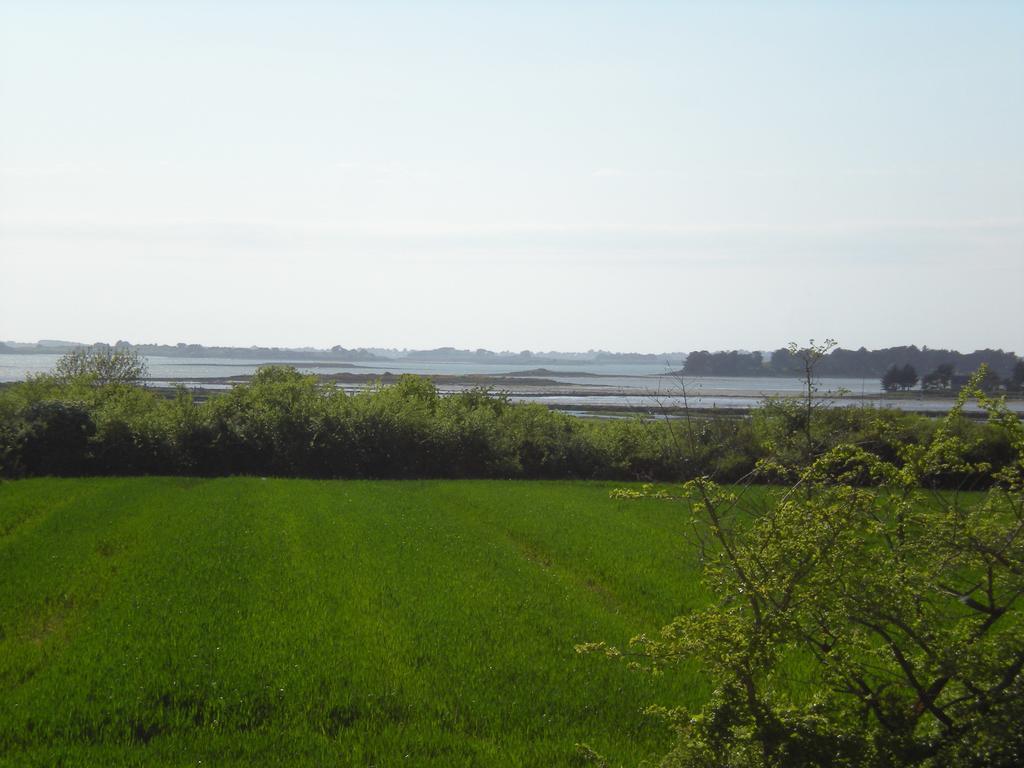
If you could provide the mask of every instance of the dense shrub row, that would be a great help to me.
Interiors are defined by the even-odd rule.
[[[748,474],[765,455],[816,451],[842,440],[855,441],[891,459],[891,446],[903,441],[927,443],[934,425],[930,419],[887,411],[842,409],[815,411],[811,433],[806,432],[805,411],[788,401],[769,402],[750,419],[722,417],[670,423],[660,420],[584,420],[558,413],[536,404],[518,404],[480,389],[443,397],[429,380],[409,375],[395,385],[349,394],[285,367],[266,367],[248,383],[199,403],[184,389],[171,399],[144,388],[120,384],[99,385],[87,378],[64,380],[44,375],[0,390],[0,470],[5,476],[143,474],[219,476],[241,474],[330,478],[579,478],[675,481],[705,473],[727,482]],[[975,442],[977,457],[1001,466],[1009,452],[993,429],[965,421],[962,427]]]

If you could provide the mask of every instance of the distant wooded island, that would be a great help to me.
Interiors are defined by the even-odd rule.
[[[998,349],[977,350],[969,353],[911,345],[872,350],[862,347],[856,350],[835,348],[816,364],[815,373],[821,377],[880,379],[894,368],[903,369],[910,365],[914,372],[924,375],[940,369],[952,375],[968,375],[984,364],[1000,378],[1011,378],[1022,359],[1014,353]],[[800,376],[803,372],[803,362],[786,348],[780,348],[769,353],[732,351],[726,352],[695,351],[688,354],[681,372],[689,376]]]

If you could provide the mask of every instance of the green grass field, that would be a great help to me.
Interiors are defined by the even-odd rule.
[[[634,764],[665,751],[670,735],[640,711],[649,703],[695,703],[707,695],[699,674],[690,669],[655,679],[597,657],[576,655],[574,643],[601,639],[621,643],[640,631],[655,631],[673,615],[702,601],[694,552],[686,545],[686,517],[671,502],[610,500],[610,484],[558,482],[326,482],[248,478],[207,480],[151,479],[29,480],[0,484],[0,765],[573,765],[575,742],[586,742],[617,764]]]

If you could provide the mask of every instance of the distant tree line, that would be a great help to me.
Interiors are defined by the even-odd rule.
[[[929,379],[928,383],[951,382],[954,375],[968,376],[984,364],[1001,380],[1012,381],[1023,361],[1015,353],[988,349],[967,353],[911,345],[877,350],[836,348],[820,360],[815,369],[818,376],[831,377],[880,379],[892,369],[908,366],[916,372],[937,372],[938,378]],[[724,351],[720,352],[694,351],[687,356],[683,371],[687,376],[775,376],[798,377],[803,374],[803,363],[786,348],[779,348],[767,356],[759,352]]]
[[[904,391],[915,388],[920,380],[922,392],[956,392],[967,383],[970,377],[966,374],[956,373],[952,364],[947,363],[937,366],[935,370],[919,378],[916,369],[909,364],[899,365],[894,364],[880,377],[881,385],[886,392]],[[983,392],[994,393],[1002,391],[1018,394],[1024,393],[1024,361],[1018,361],[1007,378],[1001,377],[988,367],[977,384]]]
[[[0,354],[63,354],[80,350],[93,350],[99,348],[111,348],[122,351],[129,351],[148,357],[233,358],[264,361],[268,360],[292,362],[330,360],[353,362],[388,361],[392,358],[381,356],[367,349],[350,349],[337,345],[329,349],[266,347],[260,346],[242,347],[208,346],[192,343],[162,344],[134,344],[125,340],[118,340],[112,345],[103,343],[87,344],[67,341],[46,340],[33,343],[18,343],[6,344],[0,341]]]
[[[497,352],[481,348],[473,350],[449,347],[421,350],[347,348],[338,344],[327,349],[268,347],[259,346],[241,347],[206,346],[194,343],[160,344],[135,344],[119,339],[112,347],[119,350],[130,350],[149,357],[228,358],[285,362],[332,361],[381,363],[399,360],[423,362],[462,362],[491,364],[550,363],[575,364],[582,362],[615,363],[679,364],[685,356],[681,353],[620,353],[597,350],[582,352],[533,351],[525,350],[517,352],[505,351]],[[0,354],[58,354],[111,346],[104,344],[86,345],[74,342],[52,340],[34,343],[0,344]]]

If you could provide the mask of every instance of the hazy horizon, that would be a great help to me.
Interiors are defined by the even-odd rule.
[[[213,344],[196,341],[159,341],[137,340],[120,337],[114,339],[100,339],[90,340],[61,338],[25,340],[19,339],[0,339],[0,344],[5,343],[32,345],[41,343],[91,346],[104,344],[112,346],[122,340],[133,346],[146,346],[150,345],[172,347],[181,344],[193,344],[206,348],[218,347],[240,349],[276,349],[284,351],[329,351],[334,346],[340,346],[351,351],[423,352],[450,349],[461,352],[485,351],[500,355],[511,355],[527,352],[537,355],[584,355],[593,353],[666,355],[681,354],[685,355],[697,351],[726,352],[734,351],[770,353],[788,346],[789,342],[784,342],[765,347],[738,346],[718,348],[698,345],[690,349],[674,349],[649,350],[593,348],[585,349],[526,348],[521,350],[493,347],[461,347],[450,344],[444,344],[433,347],[415,347],[388,345],[368,346],[348,345],[340,342],[336,345],[320,346],[302,344],[293,346],[260,344]],[[866,347],[862,345],[850,345],[837,342],[837,348],[851,350],[863,348],[870,350],[916,346],[920,349],[943,350],[965,354],[989,349],[1002,351],[1024,356],[1017,349],[988,346],[967,349],[944,346],[917,345],[913,342],[887,345],[887,347]],[[792,340],[803,346],[811,342],[823,342],[825,338],[815,339]]]
[[[459,3],[77,3],[0,1],[0,338],[76,338],[234,346],[605,350],[624,352],[760,349],[833,336],[846,348],[899,346],[1024,351],[1024,4],[1007,2],[902,4],[686,3],[468,5]]]

